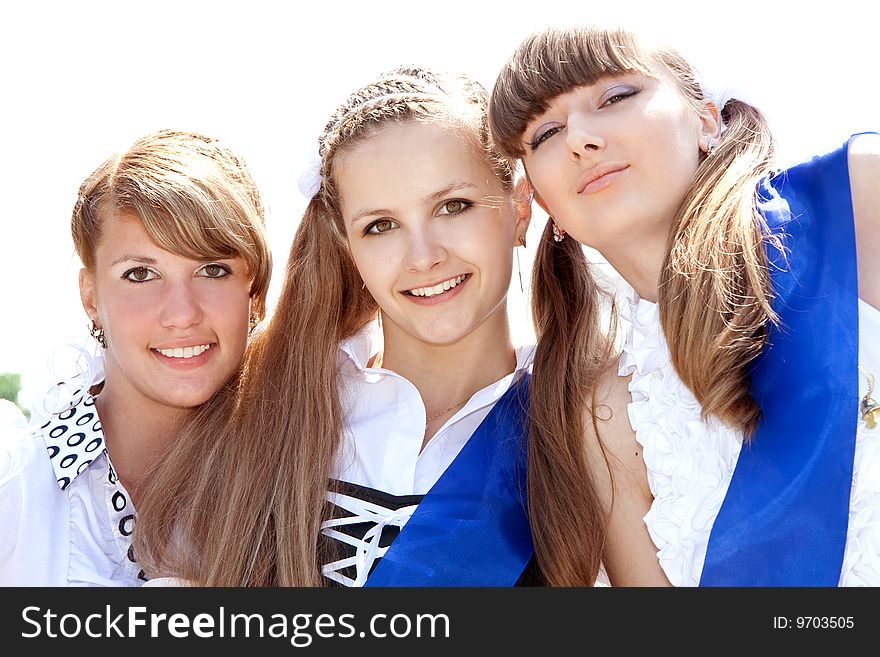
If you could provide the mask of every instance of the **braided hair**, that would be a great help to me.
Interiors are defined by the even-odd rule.
[[[378,308],[350,257],[334,177],[335,155],[362,142],[384,126],[414,121],[460,128],[497,175],[505,189],[513,189],[514,168],[511,160],[501,155],[490,138],[487,115],[488,94],[480,84],[463,76],[447,75],[416,67],[399,67],[353,92],[331,117],[319,139],[322,181],[304,212],[293,240],[282,287],[273,315],[253,337],[246,359],[241,384],[208,402],[178,440],[152,480],[136,531],[136,552],[148,573],[172,574],[208,586],[321,586],[327,584],[319,565],[335,560],[329,542],[320,541],[321,525],[331,511],[324,502],[344,425],[337,384],[337,347],[375,318]]]

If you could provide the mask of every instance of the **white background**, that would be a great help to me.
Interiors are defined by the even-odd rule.
[[[469,73],[489,87],[504,60],[527,33],[550,24],[617,23],[658,36],[682,50],[711,77],[732,83],[744,98],[764,109],[778,138],[782,164],[837,145],[853,132],[880,129],[880,36],[875,3],[837,2],[627,2],[486,0],[269,2],[253,0],[247,3],[155,0],[150,2],[4,2],[0,11],[0,213],[0,278],[1,282],[0,371],[23,374],[22,404],[28,405],[47,385],[46,357],[59,345],[69,342],[90,345],[77,288],[78,263],[69,233],[69,218],[79,184],[103,159],[147,132],[166,127],[193,129],[220,137],[242,153],[255,174],[268,207],[268,225],[276,262],[270,298],[277,294],[290,241],[303,203],[295,182],[329,113],[350,91],[383,70],[408,62]],[[526,308],[515,274],[511,303],[516,338],[530,335]],[[530,247],[522,256],[526,276],[543,216],[530,229]]]

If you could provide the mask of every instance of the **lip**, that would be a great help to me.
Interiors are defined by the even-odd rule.
[[[615,162],[603,162],[596,165],[587,170],[581,177],[579,181],[577,193],[581,195],[588,194],[593,194],[606,188],[616,180],[625,170],[629,168],[629,165],[623,162]]]
[[[435,305],[452,299],[458,295],[460,291],[469,281],[471,277],[470,272],[456,275],[445,277],[430,283],[415,286],[402,291],[401,294],[409,300],[420,305]],[[454,287],[453,286],[441,293],[430,296],[416,296],[409,293],[409,291],[415,289],[432,287],[458,277],[464,277],[464,279]]]
[[[149,348],[151,352],[160,362],[174,367],[187,368],[197,367],[212,358],[213,354],[216,350],[217,344],[216,340],[194,340],[190,339],[185,341],[176,341],[172,343]],[[182,357],[167,356],[159,351],[159,349],[165,350],[190,348],[207,345],[210,346],[197,355],[192,355],[188,358]]]

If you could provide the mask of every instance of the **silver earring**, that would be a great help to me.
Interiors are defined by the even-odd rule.
[[[517,270],[519,282],[521,293],[524,293],[524,288],[522,279],[522,275],[520,261],[519,251],[515,248],[515,252],[517,264]],[[519,237],[519,244],[525,248],[525,235]]]
[[[555,221],[551,219],[552,225],[553,238],[555,242],[561,242],[565,237],[566,233],[559,228]]]
[[[249,318],[249,324],[248,335],[252,335],[259,321],[256,315],[251,315]]]
[[[102,349],[107,349],[107,343],[105,333],[103,329],[97,326],[94,320],[90,320],[89,328],[89,332],[92,337],[98,344]]]
[[[712,155],[717,147],[718,141],[716,138],[710,138],[707,143],[706,150],[706,156],[708,157]]]

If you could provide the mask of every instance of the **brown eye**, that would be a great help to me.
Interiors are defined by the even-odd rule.
[[[210,278],[220,278],[224,277],[230,273],[229,268],[221,264],[211,263],[201,268],[200,275]]]
[[[461,213],[468,209],[471,205],[469,202],[457,199],[444,202],[441,208],[440,215],[456,215]]]
[[[557,133],[561,130],[561,126],[554,126],[539,134],[535,136],[535,137],[529,145],[532,151],[536,150],[542,143]]]
[[[156,277],[150,269],[146,267],[136,267],[126,271],[123,275],[123,278],[131,282],[139,283],[148,281]]]
[[[387,232],[391,230],[396,226],[395,222],[389,219],[381,219],[371,223],[366,229],[365,233],[374,234],[379,234]]]

